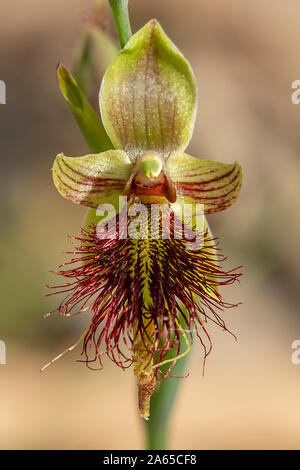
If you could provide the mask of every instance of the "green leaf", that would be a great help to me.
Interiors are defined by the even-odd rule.
[[[66,67],[59,63],[57,70],[57,76],[60,89],[64,97],[68,103],[87,142],[91,149],[91,151],[97,153],[114,148],[104,128],[100,118],[93,109],[81,91],[76,81]]]
[[[112,61],[117,54],[119,50],[113,40],[104,32],[100,28],[89,24],[83,33],[80,43],[75,53],[75,58],[73,68],[74,75],[79,87],[87,98],[91,100],[95,98],[98,94],[101,78]]]

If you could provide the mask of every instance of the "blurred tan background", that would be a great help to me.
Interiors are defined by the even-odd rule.
[[[300,107],[291,103],[291,82],[300,78],[300,56],[299,1],[255,0],[244,2],[237,0],[129,0],[133,31],[155,16],[194,67],[198,85],[199,105],[194,138],[188,150],[190,154],[226,162],[237,159],[243,166],[244,182],[240,199],[231,209],[210,218],[210,223],[233,267],[244,264],[241,286],[224,289],[225,299],[244,302],[239,308],[225,312],[226,325],[239,336],[237,342],[229,335],[211,326],[210,331],[214,347],[207,361],[205,377],[202,377],[202,348],[195,342],[189,365],[190,376],[182,382],[170,430],[170,447],[174,449],[300,449],[300,367],[291,363],[291,343],[300,337],[299,290],[299,199]],[[0,148],[1,160],[0,183],[1,207],[0,258],[0,287],[1,293],[0,338],[7,344],[7,365],[0,365],[0,448],[5,449],[134,449],[144,447],[143,424],[137,415],[135,382],[131,369],[125,373],[106,360],[103,372],[93,372],[75,360],[80,358],[80,347],[41,374],[40,367],[77,340],[89,320],[88,315],[80,318],[42,318],[43,314],[55,307],[60,298],[43,298],[47,282],[54,284],[58,281],[48,271],[67,259],[61,252],[68,248],[67,235],[78,233],[85,210],[60,198],[52,183],[50,170],[55,155],[61,151],[73,156],[87,153],[87,147],[73,118],[57,87],[55,69],[60,60],[71,69],[76,45],[93,0],[40,1],[34,0],[1,0],[0,77],[7,84],[7,105],[0,105]],[[109,11],[104,25],[107,31],[114,31]]]

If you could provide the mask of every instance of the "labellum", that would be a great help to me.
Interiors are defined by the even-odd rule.
[[[91,322],[83,336],[84,361],[91,367],[97,361],[101,369],[104,354],[124,369],[132,365],[138,381],[140,415],[149,418],[151,395],[164,377],[171,376],[174,363],[189,351],[193,336],[198,337],[205,349],[205,358],[212,347],[206,324],[209,320],[227,329],[219,312],[233,305],[223,300],[218,287],[234,283],[240,276],[236,269],[227,272],[221,267],[225,258],[221,255],[216,241],[211,234],[205,216],[228,208],[237,199],[241,185],[241,168],[237,163],[223,164],[190,156],[184,152],[192,136],[196,110],[196,90],[194,76],[190,65],[166,35],[157,21],[152,20],[133,36],[107,69],[100,88],[100,107],[103,124],[114,149],[101,153],[71,158],[59,153],[53,167],[53,180],[60,194],[73,202],[90,207],[87,224],[78,237],[72,237],[75,248],[72,259],[55,272],[68,279],[66,283],[55,290],[65,296],[57,310],[63,315],[73,315],[90,309]],[[182,337],[186,346],[182,349]]]

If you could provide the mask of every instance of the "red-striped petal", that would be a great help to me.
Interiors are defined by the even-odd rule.
[[[197,158],[188,155],[180,152],[172,152],[166,164],[166,173],[172,181],[175,187],[177,194],[184,196],[187,203],[190,197],[196,202],[204,205],[204,213],[208,214],[224,210],[232,205],[238,197],[240,191],[242,178],[242,170],[239,164],[236,162],[232,164],[225,164]]]
[[[126,153],[120,150],[110,150],[100,154],[92,154],[81,157],[67,157],[60,153],[56,158],[53,168],[53,179],[56,187],[61,195],[75,203],[84,205],[93,208],[97,208],[100,204],[113,202],[123,191],[126,183],[131,173],[132,165]]]

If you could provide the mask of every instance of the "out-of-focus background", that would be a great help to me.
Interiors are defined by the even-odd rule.
[[[193,66],[198,84],[199,104],[194,137],[188,150],[190,154],[226,162],[238,160],[243,167],[244,182],[240,198],[232,208],[209,219],[232,268],[242,264],[244,275],[240,286],[228,287],[222,292],[227,300],[243,302],[241,307],[224,312],[227,326],[238,335],[238,340],[211,325],[209,329],[213,342],[213,351],[207,360],[205,378],[201,377],[203,352],[199,344],[195,343],[189,362],[189,377],[183,380],[170,427],[170,447],[174,449],[300,449],[300,367],[291,363],[292,342],[300,338],[299,285],[300,107],[291,103],[291,83],[300,78],[300,1],[253,0],[247,3],[236,0],[129,0],[133,31],[155,16]],[[0,77],[7,85],[7,105],[0,105],[0,185],[1,207],[0,256],[0,337],[7,345],[7,365],[0,365],[0,448],[5,449],[109,449],[144,448],[143,422],[137,417],[135,380],[131,369],[125,373],[107,360],[102,372],[92,372],[76,360],[80,358],[80,347],[40,375],[41,366],[76,341],[89,321],[88,314],[80,318],[42,317],[44,313],[55,308],[58,298],[43,298],[46,283],[57,284],[57,279],[48,272],[67,259],[61,252],[68,249],[67,234],[78,234],[86,210],[60,198],[53,185],[50,171],[55,155],[61,151],[70,156],[83,155],[89,150],[57,86],[55,69],[59,60],[71,69],[84,25],[91,14],[93,0],[55,0],[41,2],[36,0],[1,0]],[[110,10],[106,9],[100,22],[102,30],[115,37]]]

